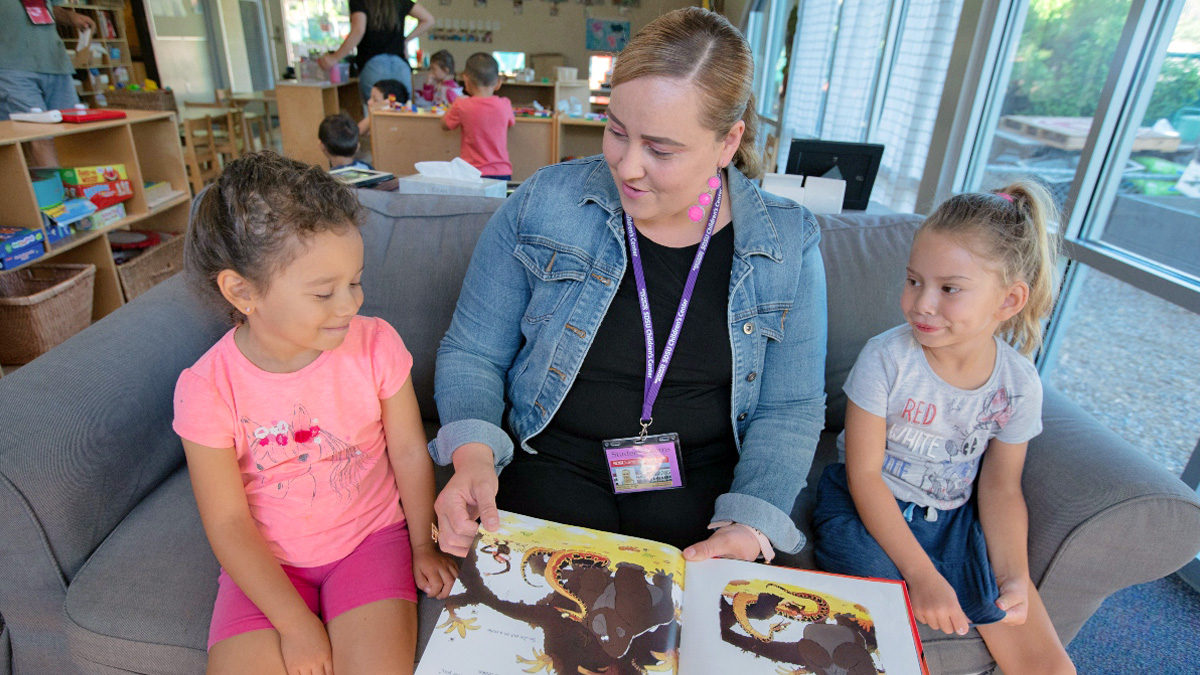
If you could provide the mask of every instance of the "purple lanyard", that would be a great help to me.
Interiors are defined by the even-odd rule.
[[[630,256],[633,268],[644,330],[646,349],[646,372],[644,384],[644,396],[641,417],[641,435],[643,439],[652,421],[652,409],[661,387],[668,366],[676,346],[703,259],[712,236],[722,200],[722,188],[718,187],[715,192],[709,219],[689,272],[678,308],[660,361],[655,368],[655,341],[648,297],[633,218],[627,213],[623,216],[629,244]]]

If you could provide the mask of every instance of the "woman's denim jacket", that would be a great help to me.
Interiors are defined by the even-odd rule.
[[[483,442],[493,449],[498,469],[512,460],[513,443],[501,426],[503,418],[525,452],[535,452],[526,442],[545,428],[572,384],[625,271],[626,258],[620,197],[605,161],[598,156],[541,168],[495,212],[476,246],[450,327],[440,346],[436,366],[435,395],[442,427],[429,449],[436,462],[447,465],[455,448],[469,442]],[[826,294],[817,223],[808,209],[760,190],[731,165],[728,171],[728,191],[733,213],[734,249],[727,310],[733,361],[731,420],[740,457],[730,492],[717,498],[712,521],[736,521],[759,529],[781,551],[798,552],[805,541],[789,515],[805,481],[823,424],[826,339]]]

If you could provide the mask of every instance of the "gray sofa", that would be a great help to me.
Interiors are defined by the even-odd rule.
[[[73,673],[201,673],[217,568],[199,522],[179,441],[171,430],[171,396],[177,375],[207,349],[225,329],[176,276],[0,382],[0,610],[0,675],[63,675]],[[1024,482],[1029,507],[1031,568],[1063,640],[1069,641],[1106,596],[1123,587],[1170,574],[1200,549],[1200,506],[1191,490],[1051,390],[1045,399],[1045,432],[1031,444]],[[399,329],[416,360],[413,377],[424,417],[436,429],[432,390],[435,349],[449,320],[476,236],[500,201],[364,192],[360,197],[367,209],[364,314],[383,316]],[[809,482],[835,457],[833,442],[845,406],[840,386],[865,339],[901,321],[897,298],[916,216],[840,216],[821,217],[829,293],[828,423]],[[977,634],[950,637],[923,632],[932,673],[976,673],[988,670],[991,662]],[[805,489],[794,515],[806,530],[813,495]],[[423,635],[431,631],[438,603],[422,601]],[[811,567],[810,548],[783,563]]]

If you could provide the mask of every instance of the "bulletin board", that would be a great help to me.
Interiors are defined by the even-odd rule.
[[[630,33],[630,21],[588,18],[586,22],[586,46],[589,51],[603,51],[614,52],[622,50],[628,41]]]

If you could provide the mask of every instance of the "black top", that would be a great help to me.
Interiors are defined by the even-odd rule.
[[[370,25],[370,13],[367,8],[365,0],[349,0],[349,13],[362,12],[368,16],[368,26],[364,35],[357,47],[355,63],[360,71],[366,63],[371,58],[379,54],[394,54],[406,59],[406,42],[404,38],[404,19],[412,9],[415,3],[413,0],[394,0],[398,6],[397,12],[398,17],[397,24],[393,30],[389,31],[371,30]]]
[[[714,234],[702,264],[686,318],[652,413],[654,421],[648,433],[678,432],[686,473],[687,467],[725,460],[736,451],[731,421],[732,358],[727,311],[734,238],[732,223]],[[633,270],[628,267],[573,385],[546,429],[528,443],[542,455],[567,461],[602,481],[608,481],[601,440],[638,435],[645,375],[645,342]],[[661,357],[698,245],[673,249],[654,243],[639,233],[638,237],[655,336],[656,360]]]

